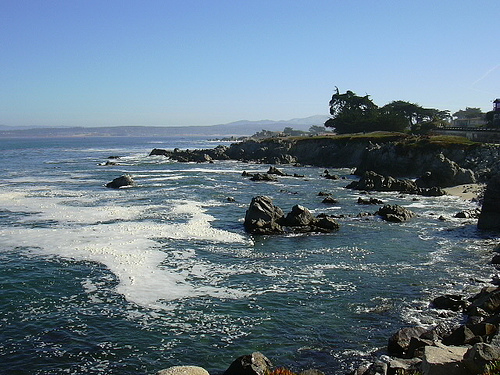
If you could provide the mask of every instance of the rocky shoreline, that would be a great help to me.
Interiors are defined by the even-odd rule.
[[[395,139],[375,144],[372,139],[344,140],[322,138],[318,139],[274,139],[257,142],[249,141],[229,146],[220,146],[210,150],[168,150],[154,149],[150,155],[162,155],[181,162],[212,162],[216,160],[236,160],[259,163],[278,164],[294,163],[328,167],[346,167],[355,168],[355,174],[360,175],[361,179],[347,187],[352,189],[382,191],[391,191],[434,196],[453,194],[478,201],[482,193],[483,184],[488,182],[477,228],[500,231],[500,167],[499,163],[500,147],[491,145],[463,145],[451,144],[439,145],[425,139],[419,144]],[[420,327],[403,327],[388,340],[387,353],[375,361],[357,368],[352,374],[356,375],[395,374],[453,375],[484,374],[492,364],[500,364],[500,347],[494,345],[500,322],[500,289],[498,280],[492,280],[490,286],[484,287],[479,294],[471,296],[444,295],[433,300],[430,308],[463,313],[463,324],[457,327],[438,326],[431,329]],[[305,207],[297,206],[286,216],[280,208],[273,205],[271,198],[262,196],[253,198],[245,219],[245,229],[252,234],[281,234],[288,231],[305,232],[319,232],[337,230],[338,225],[333,217],[313,217]],[[270,361],[262,353],[253,353],[239,358],[225,371],[223,375],[292,375],[290,371],[278,368],[274,370]],[[410,219],[413,213],[386,205],[376,212],[381,216],[386,215],[386,220],[397,222]],[[208,375],[206,371],[200,368],[182,366],[160,371],[158,375]],[[318,375],[323,373],[317,370],[307,370],[300,375]],[[493,258],[492,263],[500,265],[500,255]],[[392,176],[417,178],[416,180],[400,179]],[[265,175],[272,176],[280,171],[275,168],[274,172]],[[500,252],[500,245],[493,251]]]

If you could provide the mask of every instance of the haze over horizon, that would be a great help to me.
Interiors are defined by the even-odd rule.
[[[132,0],[82,1],[3,0],[0,4],[2,54],[0,58],[0,124],[10,126],[169,126],[225,124],[245,119],[251,121],[269,119],[274,121],[328,114],[328,102],[336,86],[342,91],[351,90],[360,95],[368,94],[376,104],[381,106],[395,100],[404,100],[424,106],[453,112],[466,107],[479,107],[485,112],[491,110],[491,101],[500,96],[500,52],[496,46],[496,19],[500,13],[500,2],[491,0],[479,1],[369,1],[347,2],[319,0],[255,0],[250,2],[218,1],[138,1]]]

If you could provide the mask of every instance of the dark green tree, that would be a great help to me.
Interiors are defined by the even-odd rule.
[[[378,107],[371,100],[368,95],[362,97],[357,95],[351,91],[347,91],[342,95],[336,87],[336,92],[334,93],[330,102],[329,102],[331,118],[325,122],[325,127],[330,127],[335,128],[337,133],[351,133],[369,131],[376,121]]]
[[[480,118],[484,118],[485,115],[480,108],[466,107],[465,110],[460,110],[454,113],[452,115],[458,119],[465,119]]]

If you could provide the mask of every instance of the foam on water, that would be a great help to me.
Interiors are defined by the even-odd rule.
[[[122,206],[98,205],[98,198],[80,197],[76,205],[67,205],[67,198],[57,197],[57,192],[51,192],[51,197],[36,197],[25,192],[0,192],[0,206],[11,212],[22,212],[24,216],[17,221],[21,224],[30,224],[23,227],[1,229],[0,234],[3,245],[12,248],[27,248],[32,253],[47,256],[58,256],[79,261],[89,261],[104,264],[120,280],[116,291],[132,302],[150,308],[165,308],[164,301],[208,295],[226,298],[238,298],[248,294],[240,290],[232,290],[211,284],[210,276],[213,266],[193,265],[197,262],[195,252],[188,250],[179,255],[189,262],[180,268],[169,264],[171,249],[161,244],[160,239],[192,240],[242,244],[249,243],[248,239],[240,234],[213,228],[210,223],[214,218],[205,213],[201,203],[193,201],[173,201],[168,214],[174,217],[183,216],[187,221],[180,223],[155,222],[141,218],[147,213],[162,207],[154,206]],[[37,222],[42,223],[50,221],[49,227],[37,227]],[[199,282],[187,281],[194,278]],[[219,274],[225,272],[219,268]]]

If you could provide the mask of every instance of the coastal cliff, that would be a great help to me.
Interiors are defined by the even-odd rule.
[[[259,141],[251,140],[204,150],[182,150],[176,149],[172,151],[154,149],[150,155],[163,155],[178,161],[206,162],[229,159],[270,164],[300,164],[334,168],[355,168],[355,174],[361,175],[368,170],[384,175],[412,177],[416,178],[423,177],[420,181],[423,187],[437,186],[442,187],[485,181],[495,174],[500,173],[500,167],[497,162],[500,156],[500,147],[496,145],[480,144],[468,141],[462,138],[441,136],[412,136],[400,133],[376,133],[335,136],[303,137],[273,138]]]

